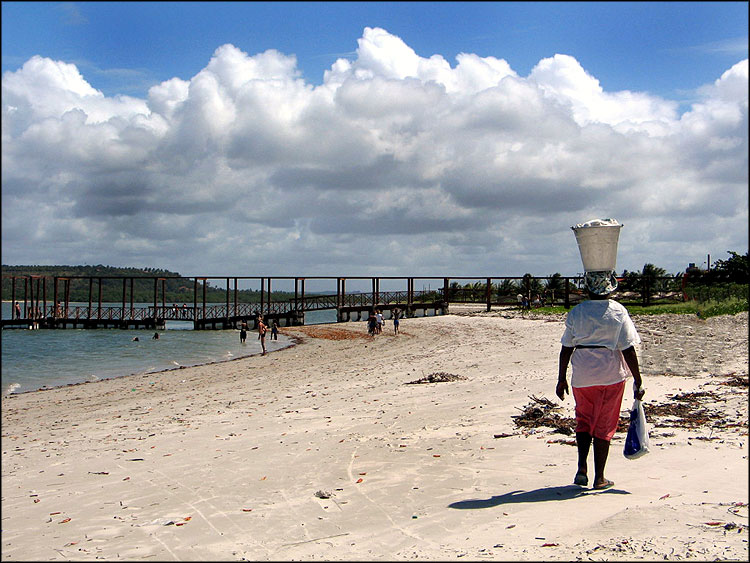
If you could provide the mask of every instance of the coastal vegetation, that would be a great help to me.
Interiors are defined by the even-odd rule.
[[[645,264],[640,272],[624,270],[618,276],[618,288],[616,296],[633,314],[687,313],[706,317],[748,310],[748,296],[750,285],[750,271],[747,254],[728,251],[729,258],[715,262],[709,271],[691,267],[674,275],[651,263]],[[2,270],[2,297],[9,300],[12,290],[12,276],[16,277],[16,298],[23,298],[25,287],[23,278],[31,276],[70,278],[69,298],[70,302],[85,302],[91,299],[98,301],[100,290],[102,302],[120,302],[123,298],[123,277],[133,278],[132,297],[130,286],[125,288],[128,301],[152,303],[155,293],[155,278],[160,279],[157,292],[159,302],[174,303],[193,302],[196,281],[165,269],[149,268],[125,268],[99,265],[91,266],[3,266]],[[545,312],[565,311],[560,302],[566,290],[575,303],[586,297],[580,276],[564,277],[558,272],[541,278],[527,273],[521,277],[496,278],[489,288],[489,300],[495,303],[515,304],[518,294],[528,295],[531,300],[537,295],[547,306],[538,310]],[[485,302],[488,297],[486,280],[462,284],[454,280],[448,285],[448,302]],[[208,280],[205,290],[207,302],[221,303],[227,300],[226,288],[220,285],[223,280]],[[237,289],[237,303],[259,303],[262,295],[260,289]],[[294,298],[292,292],[272,291],[271,300],[282,301]],[[421,295],[420,299],[443,299],[442,290],[435,290],[429,295]],[[49,301],[53,299],[53,290],[48,280],[46,290]],[[203,301],[203,288],[200,284],[198,299]],[[230,286],[230,299],[234,300],[234,291]],[[63,294],[59,287],[58,296]]]
[[[193,278],[182,277],[179,273],[157,268],[148,268],[116,267],[100,265],[66,266],[10,266],[2,265],[2,299],[10,299],[12,290],[12,276],[21,277],[25,276],[64,277],[70,278],[70,293],[69,298],[71,302],[87,302],[90,294],[90,278],[101,278],[102,302],[121,302],[123,297],[123,284],[120,278],[133,276],[133,302],[149,303],[154,301],[154,278],[163,278],[164,291],[162,296],[162,283],[158,288],[158,302],[176,303],[193,302],[194,282]],[[226,301],[226,288],[217,287],[214,280],[209,280],[206,287],[206,302],[220,303]],[[237,299],[238,303],[259,303],[261,299],[261,290],[247,289],[237,289]],[[272,291],[271,298],[276,301],[294,298],[294,293],[279,291]],[[16,298],[23,298],[23,280],[19,287],[17,279]],[[52,300],[53,290],[48,279],[46,291],[48,299]],[[99,291],[98,284],[93,284],[93,299],[98,300]],[[128,302],[131,298],[129,284],[126,288]],[[199,300],[203,300],[202,285],[199,289]],[[230,296],[234,299],[233,288],[230,288]],[[60,297],[63,289],[58,289]]]
[[[743,255],[728,250],[729,258],[716,261],[710,271],[692,267],[672,275],[664,269],[650,263],[645,264],[640,272],[624,270],[618,276],[618,291],[613,297],[623,302],[632,314],[658,314],[662,313],[693,314],[703,318],[726,314],[735,314],[749,309],[750,277],[748,265],[748,252]],[[514,303],[517,294],[524,294],[532,298],[537,295],[551,305],[535,309],[540,312],[563,313],[568,310],[558,302],[565,291],[566,279],[559,272],[546,277],[535,277],[527,273],[523,277],[502,279],[490,287],[490,300],[494,303]],[[481,302],[487,299],[487,282],[478,282],[462,284],[454,281],[449,287],[449,300],[460,302]],[[578,300],[586,297],[581,278],[567,278],[570,283],[568,290]]]
[[[722,315],[734,315],[749,310],[748,300],[731,297],[726,299],[703,301],[692,300],[679,303],[672,303],[652,305],[648,306],[625,304],[630,315],[688,314],[696,316],[703,319]],[[544,306],[533,311],[544,314],[565,314],[568,310],[561,306]]]

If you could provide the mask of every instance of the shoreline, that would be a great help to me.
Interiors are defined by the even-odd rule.
[[[33,393],[41,391],[49,391],[57,389],[77,386],[138,376],[156,375],[164,372],[168,372],[192,368],[197,368],[241,360],[255,356],[264,355],[262,352],[256,352],[247,355],[189,365],[182,365],[152,371],[138,372],[108,377],[102,377],[95,380],[88,380],[72,383],[50,386],[46,386],[36,389],[30,389],[22,391],[6,391],[2,393],[2,398],[9,398],[22,395],[28,393]],[[299,343],[294,338],[289,337],[290,343],[283,347],[273,350],[267,351],[266,355],[294,346]],[[18,384],[12,382],[8,388]]]
[[[402,320],[399,337],[388,322],[383,334],[369,338],[364,322],[283,328],[297,343],[269,354],[100,381],[103,385],[62,387],[2,399],[2,451],[3,560],[99,559],[160,560],[315,560],[495,559],[503,561],[576,560],[748,559],[747,313],[733,319],[672,321],[668,318],[634,320],[642,339],[646,403],[656,409],[666,405],[708,410],[707,420],[660,415],[652,420],[652,452],[638,460],[626,460],[621,453],[624,434],[615,434],[607,473],[617,486],[602,492],[571,485],[576,463],[569,437],[546,427],[522,427],[514,419],[533,396],[553,399],[562,320],[553,318],[520,318],[501,312],[465,311],[446,315]],[[462,377],[437,383],[409,384],[439,372]],[[572,401],[566,399],[555,412],[564,418],[573,415]],[[732,385],[732,374],[740,374],[744,387]]]

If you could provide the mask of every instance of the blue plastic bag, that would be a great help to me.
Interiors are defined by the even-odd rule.
[[[629,459],[636,459],[648,453],[649,451],[649,443],[648,430],[646,422],[644,409],[641,401],[636,398],[630,411],[630,421],[623,451],[624,456]]]

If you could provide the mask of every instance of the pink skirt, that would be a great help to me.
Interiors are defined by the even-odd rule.
[[[625,380],[615,384],[607,385],[573,388],[573,393],[575,400],[576,432],[585,432],[596,438],[610,441],[617,429],[625,385]]]

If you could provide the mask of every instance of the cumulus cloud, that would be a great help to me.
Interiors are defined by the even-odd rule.
[[[624,225],[617,268],[639,269],[649,261],[676,273],[709,252],[747,251],[748,62],[744,59],[697,92],[701,99],[680,115],[678,103],[641,92],[609,92],[571,56],[559,53],[539,61],[527,77],[519,76],[504,59],[461,53],[452,65],[439,54],[422,57],[398,37],[380,28],[365,28],[354,58],[336,60],[317,87],[304,81],[294,57],[273,50],[251,55],[229,44],[218,47],[204,69],[189,79],[175,77],[151,88],[145,100],[126,96],[107,97],[90,85],[73,64],[36,56],[2,77],[2,262],[28,264],[87,263],[166,267],[188,275],[472,275],[573,274],[581,269],[570,225],[597,217],[617,217]]]

